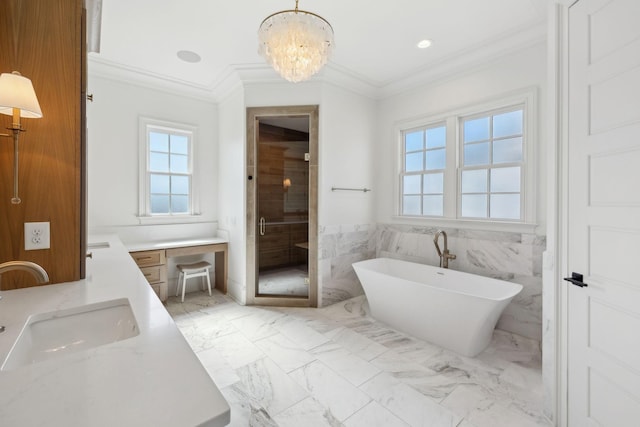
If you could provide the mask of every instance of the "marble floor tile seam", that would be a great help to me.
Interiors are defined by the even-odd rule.
[[[304,353],[314,359],[300,366],[302,367],[317,360],[322,362],[329,369],[337,375],[346,380],[357,387],[379,373],[379,369],[375,368],[375,374],[368,374],[374,367],[370,362],[362,358],[345,348],[340,344],[330,340],[307,349],[297,346],[296,350],[304,351]],[[349,365],[355,369],[359,365],[368,372],[359,375],[347,373],[345,377],[345,369],[338,369],[343,366],[350,361]],[[251,342],[256,345],[263,351],[265,350],[257,343],[273,338],[274,335],[262,338]],[[333,357],[330,355],[326,356],[326,350],[335,355]],[[271,358],[276,364],[280,363],[266,354],[266,356]],[[354,376],[361,379],[354,379]]]
[[[331,412],[312,397],[308,398],[290,407],[273,418],[279,427],[345,427],[342,423],[335,418]],[[264,427],[261,425],[256,425],[256,427]]]
[[[292,372],[290,376],[316,400],[330,411],[336,419],[343,421],[368,404],[373,399],[365,393],[352,384],[321,361],[317,360]]]
[[[310,348],[306,349],[309,350],[316,348],[317,347],[312,347]],[[357,354],[354,354],[354,356],[359,357]],[[337,343],[334,341],[335,344],[339,345],[339,343]],[[248,337],[246,338],[250,338],[252,337]],[[260,338],[265,338],[263,337],[262,337]],[[251,338],[250,341],[252,341]],[[345,350],[350,350],[348,349],[347,349]],[[365,359],[364,359],[362,360],[367,360]],[[246,334],[245,335],[246,337]]]
[[[332,341],[353,353],[355,355],[369,362],[383,354],[389,351],[389,349],[346,327],[341,327],[325,333],[324,335],[331,339]]]
[[[369,404],[359,410],[344,421],[343,424],[346,427],[372,427],[377,425],[387,427],[413,427],[403,421],[385,408],[373,399]],[[374,406],[378,404],[378,408]],[[371,413],[373,407],[373,413]]]
[[[265,356],[278,366],[288,375],[289,375],[294,371],[319,360],[305,350],[299,348],[294,350],[294,354],[289,353],[289,355],[285,354],[276,350],[274,351],[264,345],[266,342],[275,336],[262,339],[255,343],[265,354]]]
[[[524,417],[526,416],[528,426],[531,423],[536,423],[535,425],[547,426],[549,424],[541,423],[536,419],[534,417],[530,417],[525,414],[521,414],[520,416]],[[278,417],[281,413],[285,412],[292,406],[296,405],[299,402],[297,402],[292,405],[286,408],[284,408],[280,411],[276,413],[270,413],[268,410],[267,412],[272,419]],[[503,403],[499,406],[505,409],[502,410],[513,413],[517,411],[517,409],[511,408]],[[492,425],[481,424],[475,427],[495,427]],[[262,406],[255,403],[254,402],[253,406],[262,408]],[[390,409],[383,405],[384,409],[390,410]],[[499,402],[492,402],[492,404],[496,404]],[[393,410],[389,412],[393,414]],[[373,400],[373,396],[368,396],[371,397]],[[332,423],[331,426],[335,426]],[[410,424],[413,427],[414,424]],[[468,425],[473,425],[469,423]],[[343,425],[342,423],[338,425]],[[417,426],[420,424],[415,424]]]
[[[316,356],[318,360],[322,362],[338,375],[346,380],[357,388],[381,372],[380,370],[365,360],[358,357],[357,355],[349,354],[347,350],[339,348],[347,353],[344,358],[328,358]],[[354,362],[353,358],[357,359]]]
[[[408,335],[398,331],[379,322],[372,319],[367,323],[360,323],[353,325],[345,325],[354,331],[373,341],[392,349],[396,349],[403,346],[418,345],[436,347],[432,344],[425,341],[418,340]],[[539,348],[539,342],[536,351],[516,349],[511,348],[508,352],[503,349],[495,349],[492,347],[494,340],[488,348],[476,358],[465,358],[476,363],[481,360],[481,356],[487,351],[494,351],[495,357],[506,363],[514,362],[508,356],[515,354],[520,355],[518,361],[535,363],[536,360],[541,362],[541,354]],[[453,352],[438,347],[436,352],[424,358],[421,362],[427,362],[430,358],[437,357],[439,353],[448,352],[455,355]],[[530,341],[536,341],[528,338],[518,336],[508,332],[496,330],[495,334],[503,334],[514,335],[513,341],[523,340]],[[464,357],[456,355],[461,358]]]
[[[500,385],[498,381],[487,384],[483,381],[478,380],[474,381],[471,377],[467,383],[468,384],[476,384],[482,387],[487,391],[487,395],[493,397],[497,401],[507,402],[517,406],[517,402],[510,399],[505,399],[505,392],[499,393],[492,393],[488,390],[497,389]],[[419,384],[412,384],[413,378],[407,378],[404,382],[411,387],[422,393],[426,396],[437,402],[442,400],[449,395],[445,395],[442,399],[435,399],[428,393],[424,393],[424,390],[419,387]],[[520,410],[519,412],[523,412],[523,416],[533,415],[529,412]],[[452,382],[456,386],[462,383]],[[518,387],[515,385],[509,385],[512,387]],[[534,411],[535,414],[542,411]],[[521,392],[526,392],[526,390],[522,390]],[[402,377],[400,380],[404,380]]]
[[[224,319],[217,318],[209,316],[198,318],[185,328],[205,334],[214,331],[233,330],[239,332],[241,331],[231,322]]]
[[[253,342],[272,336],[278,333],[278,331],[268,323],[259,324],[251,320],[247,323],[242,322],[242,319],[248,319],[252,316],[248,316],[240,319],[235,319],[232,323],[239,331],[242,334],[250,341]]]
[[[297,349],[302,350],[309,354],[316,359],[324,359],[324,363],[332,363],[327,359],[331,359],[337,362],[344,361],[351,359],[354,363],[373,368],[369,360],[352,351],[341,343],[328,338],[326,334],[323,334],[326,340],[308,346],[298,346]],[[269,337],[265,337],[254,341],[255,342],[260,341]],[[339,370],[334,367],[332,369],[339,373]],[[365,381],[365,380],[353,385],[358,385]],[[331,353],[333,353],[334,357],[331,357]],[[334,355],[337,353],[341,353],[343,354]]]
[[[308,397],[309,393],[302,387],[289,375],[283,371],[269,358],[265,357],[243,366],[236,369],[236,373],[240,379],[243,386],[249,396],[262,407],[266,410],[270,417],[272,418]]]
[[[471,410],[464,418],[477,427],[511,427],[515,426],[522,427],[552,427],[552,423],[543,416],[537,417],[528,416],[510,405],[503,402],[497,401],[483,408],[476,408]]]
[[[238,382],[220,389],[221,392],[227,401],[231,409],[231,421],[228,427],[245,427],[249,426],[264,427],[279,427],[276,423],[272,421],[272,418],[268,411],[250,397],[244,388],[242,382]]]
[[[539,370],[536,361],[537,343],[529,343],[502,331],[496,331],[495,338],[490,345],[486,357],[489,361],[479,359],[467,360],[443,350],[426,363],[426,369],[433,365],[472,368],[481,373],[480,377],[469,378],[470,382],[457,384],[440,402],[444,402],[456,388],[466,384],[476,384],[487,389],[487,398],[500,403],[500,410],[513,416],[520,416],[526,424],[547,425],[538,406],[539,395],[517,384],[519,381],[526,386],[529,376],[534,379]],[[301,311],[301,317],[296,317],[296,310],[278,310],[287,321],[293,321],[292,326],[312,324],[325,332],[330,331],[326,336],[341,333],[334,327],[337,323],[355,332],[354,338],[374,342],[378,341],[369,337],[373,334],[378,336],[388,351],[375,357],[380,357],[392,350],[401,349],[408,353],[399,355],[408,363],[414,363],[430,351],[428,345],[421,349],[419,341],[379,324],[369,317],[363,317],[358,305],[362,306],[363,299],[359,298],[354,304],[348,306],[353,312],[346,314],[343,307],[333,308],[342,316],[335,320],[327,317],[331,312]],[[227,323],[226,314],[232,313],[233,318],[259,313],[260,309],[256,310],[240,308],[234,301],[214,306],[203,304],[189,304],[189,309],[196,310],[192,314],[175,309],[171,310],[173,316],[180,322],[179,327],[186,330],[182,334],[206,331],[210,328],[215,330],[224,326],[209,326],[208,321]],[[401,382],[433,402],[433,397],[421,392],[429,385],[420,383],[420,379],[400,377]],[[326,340],[345,354],[366,362],[371,362],[351,348],[331,339]],[[239,331],[238,334],[253,345],[260,340]],[[261,358],[267,358],[282,370],[277,360],[266,354],[256,347],[261,353]],[[511,367],[510,376],[495,381],[504,372]],[[464,417],[465,426],[474,425],[473,421]],[[329,365],[330,370],[340,377],[345,377]],[[505,358],[497,363],[489,363],[496,358]],[[207,341],[207,336],[195,339]],[[319,343],[308,350],[324,345]],[[193,320],[190,326],[185,319]],[[268,414],[273,418],[276,414]],[[283,370],[286,375],[291,374]]]
[[[447,408],[432,400],[385,373],[381,373],[364,384],[359,388],[364,392],[390,412],[412,427],[454,427],[458,425],[462,418]]]
[[[446,398],[442,400],[441,404],[466,418],[471,411],[481,411],[491,406],[496,405],[518,415],[524,419],[534,422],[539,423],[543,420],[541,425],[550,425],[543,414],[541,400],[539,408],[529,408],[528,405],[532,404],[531,399],[524,398],[520,399],[513,399],[511,395],[503,393],[497,393],[488,386],[481,384],[477,384],[470,383],[466,384],[459,384]],[[474,390],[474,398],[466,397],[464,404],[467,409],[460,412],[452,407],[452,403],[457,397],[460,391],[464,392],[466,390]],[[481,406],[475,406],[481,402]],[[454,406],[460,405],[454,403]]]
[[[408,384],[410,386],[418,391],[423,392],[422,388],[417,385],[412,383],[412,379],[408,379],[407,381],[402,381]],[[424,395],[433,399],[433,396],[428,393]],[[336,374],[340,375],[340,372],[336,371],[337,370],[332,369]],[[439,399],[435,399],[436,403]],[[354,354],[353,356],[358,357],[358,356]],[[445,396],[442,398],[446,398],[446,394]],[[333,342],[336,344],[338,343]],[[403,380],[402,378],[399,379]],[[440,401],[442,400],[441,398]]]

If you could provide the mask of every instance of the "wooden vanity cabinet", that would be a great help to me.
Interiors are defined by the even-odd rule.
[[[158,250],[130,252],[130,254],[142,272],[149,284],[162,302],[166,302],[168,295],[167,272],[166,254],[164,249]]]

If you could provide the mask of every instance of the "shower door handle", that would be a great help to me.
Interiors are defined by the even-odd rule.
[[[259,232],[261,236],[263,236],[265,235],[266,227],[266,221],[264,217],[261,217],[259,221]]]

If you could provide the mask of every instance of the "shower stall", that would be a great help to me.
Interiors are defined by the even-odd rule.
[[[318,123],[317,106],[290,107],[256,107],[247,109],[247,166],[248,174],[247,209],[248,261],[247,266],[248,304],[317,306],[317,135]]]
[[[264,119],[259,122],[258,136],[257,187],[257,207],[259,219],[258,230],[258,295],[308,297],[308,227],[309,205],[308,201],[309,187],[309,148],[308,117],[288,117],[273,119]]]

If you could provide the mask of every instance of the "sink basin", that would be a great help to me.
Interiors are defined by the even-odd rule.
[[[69,354],[97,347],[137,336],[140,332],[128,299],[122,298],[51,312],[32,315],[28,318],[26,323],[8,355],[0,370],[10,370],[23,366],[47,360],[57,359]]]

